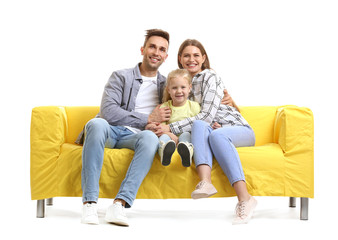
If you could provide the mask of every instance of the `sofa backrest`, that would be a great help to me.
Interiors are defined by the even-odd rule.
[[[74,143],[86,124],[89,120],[93,118],[97,115],[99,111],[99,107],[97,106],[77,106],[75,107],[65,107],[66,111],[68,127],[66,137],[66,142],[69,143]]]
[[[276,114],[278,107],[272,106],[247,106],[245,107],[240,107],[241,114],[248,122],[255,132],[256,142],[255,146],[260,146],[265,144],[274,142],[273,133],[274,135],[274,126],[275,122]]]
[[[264,144],[273,142],[273,135],[276,112],[278,107],[272,106],[246,106],[240,108],[241,113],[248,122],[253,129],[255,133],[256,139],[256,146],[264,145]],[[99,111],[99,106],[78,106],[76,107],[65,107],[66,111],[68,125],[67,126],[66,143],[74,143],[77,138],[79,134],[83,129],[85,125],[88,121],[96,116]]]

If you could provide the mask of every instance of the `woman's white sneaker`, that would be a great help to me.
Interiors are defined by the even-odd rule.
[[[211,196],[217,193],[217,191],[215,187],[210,183],[206,181],[200,181],[197,185],[194,191],[192,192],[191,197],[194,199],[206,198]]]
[[[246,224],[252,218],[254,210],[257,204],[257,201],[252,195],[248,201],[242,201],[238,202],[235,209],[235,213],[236,215],[233,221],[233,224]]]

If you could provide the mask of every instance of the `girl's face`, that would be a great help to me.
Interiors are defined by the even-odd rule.
[[[179,56],[179,60],[185,70],[186,68],[190,73],[191,76],[193,76],[202,71],[202,65],[204,62],[206,58],[206,56],[201,53],[200,49],[194,46],[186,46],[182,52],[181,56]]]
[[[167,90],[169,94],[171,97],[173,106],[183,106],[188,98],[190,90],[191,90],[191,86],[188,81],[188,80],[182,77],[179,76],[171,79],[167,87]]]

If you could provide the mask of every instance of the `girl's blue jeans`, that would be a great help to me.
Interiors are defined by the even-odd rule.
[[[215,130],[207,123],[201,120],[195,120],[192,127],[192,143],[194,146],[194,161],[196,166],[203,164],[207,164],[212,168],[213,155],[228,178],[231,185],[238,181],[245,180],[244,174],[239,156],[236,147],[241,147],[254,146],[255,142],[255,138],[254,131],[248,126],[230,126],[219,128]]]
[[[152,165],[155,154],[158,148],[158,138],[153,132],[146,130],[138,133],[134,133],[128,129],[122,126],[110,126],[107,121],[101,118],[94,118],[87,123],[85,127],[85,141],[83,146],[82,159],[82,178],[83,202],[92,201],[98,202],[99,192],[99,181],[103,162],[104,148],[115,148],[119,149],[123,148],[127,148],[135,151],[134,155],[127,172],[125,178],[121,184],[119,191],[116,198],[126,201],[126,207],[130,207],[135,199],[140,185],[150,169]]]
[[[180,135],[178,139],[178,142],[184,142],[191,143],[191,136],[190,132],[184,132],[181,134]],[[172,139],[166,134],[164,134],[159,137],[159,140],[164,142],[165,143]]]
[[[191,136],[190,132],[183,132],[179,137],[178,142],[184,142],[191,143]],[[163,141],[161,142],[166,143],[172,139],[166,134],[164,134],[159,137],[159,141]],[[160,152],[157,153],[160,154]]]

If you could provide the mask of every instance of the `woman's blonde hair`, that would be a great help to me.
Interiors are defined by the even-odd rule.
[[[177,77],[181,77],[187,80],[190,86],[192,83],[192,78],[188,70],[184,69],[177,69],[172,71],[168,74],[168,75],[165,86],[163,94],[163,97],[162,102],[166,102],[169,100],[171,100],[171,97],[168,91],[168,85],[169,85],[171,80]]]

